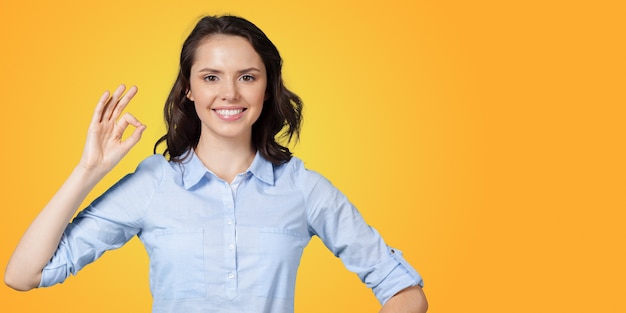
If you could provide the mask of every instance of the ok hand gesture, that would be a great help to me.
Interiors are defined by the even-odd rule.
[[[122,114],[122,112],[137,92],[137,88],[133,86],[123,95],[126,88],[124,85],[120,85],[111,96],[107,90],[101,97],[95,109],[89,128],[86,143],[80,163],[80,167],[85,170],[99,176],[103,176],[115,167],[118,163],[140,139],[143,132],[146,126],[139,122],[135,117],[128,113]],[[136,127],[131,135],[122,142],[122,136],[129,125]]]
[[[130,114],[121,115],[122,111],[137,92],[137,87],[131,87],[124,96],[125,86],[121,85],[111,96],[108,91],[103,94],[97,105],[89,128],[86,142],[82,157],[79,164],[61,187],[28,228],[15,250],[8,264],[5,274],[5,282],[16,290],[27,290],[37,287],[41,281],[42,269],[49,261],[59,245],[59,241],[67,224],[89,192],[105,174],[109,172],[129,151],[139,140],[146,127]],[[128,138],[122,141],[123,133],[129,125],[135,126],[134,130]]]

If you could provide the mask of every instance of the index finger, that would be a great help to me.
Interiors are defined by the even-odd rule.
[[[97,123],[98,123],[102,120],[105,109],[109,100],[110,94],[108,90],[103,93],[98,102],[94,111],[92,118],[92,124]]]
[[[132,86],[117,102],[114,107],[110,117],[110,119],[117,120],[121,114],[121,113],[125,108],[138,91],[138,89],[136,86]]]

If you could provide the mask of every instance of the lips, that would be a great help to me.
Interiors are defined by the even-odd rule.
[[[245,110],[243,109],[218,109],[220,110],[215,110],[218,114],[226,117],[236,115],[241,113]]]
[[[238,117],[245,111],[245,108],[238,108],[236,109],[213,109],[213,110],[220,118],[228,120],[236,119]]]

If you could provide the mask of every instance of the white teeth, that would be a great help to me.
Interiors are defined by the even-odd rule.
[[[214,110],[220,115],[225,116],[231,116],[242,113],[243,111],[243,109],[222,109],[218,110]]]

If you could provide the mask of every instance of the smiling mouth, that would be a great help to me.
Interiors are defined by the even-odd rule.
[[[216,113],[220,115],[225,117],[229,117],[237,115],[243,112],[246,109],[240,108],[242,109],[218,109],[214,110]]]

